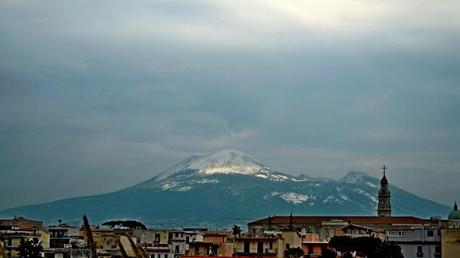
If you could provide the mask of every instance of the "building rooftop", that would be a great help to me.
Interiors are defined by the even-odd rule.
[[[432,222],[430,219],[424,219],[411,216],[393,216],[389,217],[377,216],[292,216],[292,223],[295,225],[320,225],[324,222],[328,222],[332,221],[337,222],[342,221],[350,224],[363,225],[374,225],[378,224],[387,225],[398,225],[428,224]],[[290,224],[291,216],[275,216],[270,218],[270,224]],[[254,225],[265,225],[269,223],[269,218],[266,218],[259,220],[248,223],[249,226]]]

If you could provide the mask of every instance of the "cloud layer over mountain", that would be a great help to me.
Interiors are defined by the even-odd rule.
[[[76,195],[106,192],[147,179],[183,158],[196,153],[208,153],[224,148],[241,148],[276,169],[295,174],[306,172],[316,176],[341,177],[344,171],[362,170],[378,176],[381,163],[389,163],[392,182],[420,195],[448,204],[457,197],[460,147],[460,50],[459,1],[377,1],[371,0],[249,1],[75,1],[49,0],[43,1],[7,0],[0,3],[0,188],[0,208]]]

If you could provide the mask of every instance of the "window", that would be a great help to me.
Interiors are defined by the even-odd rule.
[[[429,237],[433,237],[434,235],[434,234],[433,230],[428,230],[427,233],[428,238]]]
[[[258,254],[262,254],[263,252],[263,242],[258,242],[257,245],[257,252]]]
[[[405,235],[404,232],[400,231],[390,231],[389,234],[390,236],[397,237],[401,237]]]
[[[289,249],[290,248],[290,244],[288,242],[286,245],[286,249]]]
[[[435,246],[435,253],[441,253],[441,247],[439,246]]]
[[[179,253],[179,245],[176,245],[175,248],[175,253]]]
[[[168,254],[164,254],[164,258],[168,258]]]
[[[211,245],[209,248],[209,255],[212,256],[216,256],[217,254],[217,250],[218,246],[216,245]]]
[[[441,257],[441,246],[435,246],[435,248],[434,257],[439,258]]]
[[[417,246],[417,257],[423,257],[423,246]]]
[[[244,248],[243,252],[246,254],[248,254],[250,251],[250,243],[247,241],[245,241],[244,244]]]
[[[189,236],[187,236],[186,239],[186,240],[187,245],[190,241]]]
[[[273,248],[273,242],[270,242],[269,245],[269,249],[272,250]]]

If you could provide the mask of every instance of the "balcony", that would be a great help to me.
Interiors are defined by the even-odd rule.
[[[276,255],[278,253],[278,249],[276,248],[272,249],[265,249],[264,252],[241,252],[235,251],[235,254],[238,256],[249,256],[266,255]]]
[[[260,239],[275,240],[279,238],[279,237],[275,235],[261,234],[242,234],[240,235],[235,237],[235,239],[242,239],[253,240]]]

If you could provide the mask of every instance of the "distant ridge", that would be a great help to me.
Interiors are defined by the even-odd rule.
[[[370,176],[363,172],[350,172],[340,179],[316,178],[305,175],[294,176],[271,170],[245,153],[237,150],[224,150],[205,156],[193,156],[182,161],[176,165],[144,182],[112,193],[66,199],[43,204],[18,207],[1,211],[0,215],[9,217],[19,215],[51,222],[61,219],[69,223],[79,224],[83,213],[87,213],[96,224],[109,220],[138,220],[150,226],[164,227],[211,226],[229,227],[233,224],[245,224],[249,221],[273,215],[286,215],[291,211],[297,215],[376,215],[376,210],[379,179]],[[450,208],[441,204],[422,198],[391,185],[393,214],[423,217],[446,216]]]

